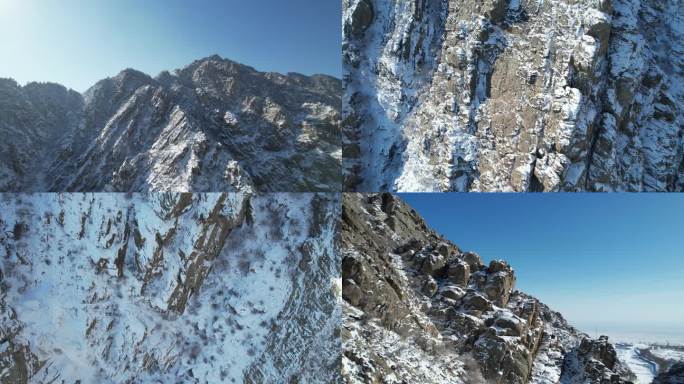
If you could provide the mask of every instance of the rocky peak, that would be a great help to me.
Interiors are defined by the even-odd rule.
[[[7,88],[17,88],[18,86],[18,84],[14,79],[10,78],[0,78],[0,89]]]
[[[0,158],[7,158],[0,167],[0,190],[43,191],[142,191],[172,188],[179,191],[212,191],[241,190],[300,191],[337,190],[341,182],[340,123],[340,82],[331,78],[318,77],[310,79],[300,75],[297,80],[273,81],[273,77],[216,55],[195,62],[173,74],[166,72],[154,79],[139,71],[128,69],[91,87],[82,97],[57,85],[19,87],[8,81],[0,92],[0,113],[7,117],[0,122],[0,131],[9,139],[0,144]],[[59,131],[51,151],[36,151]],[[43,154],[39,159],[30,154],[35,152]],[[47,101],[62,108],[56,110]]]
[[[155,83],[154,79],[148,75],[140,71],[130,68],[122,70],[119,74],[112,78],[117,85],[122,88],[135,89],[141,86]]]

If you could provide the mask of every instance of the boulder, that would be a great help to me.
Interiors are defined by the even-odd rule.
[[[482,368],[485,378],[490,382],[513,384],[522,384],[527,383],[530,374],[533,357],[526,348],[519,348],[517,344],[508,342],[504,339],[496,334],[494,329],[490,328],[481,335],[475,343],[473,349],[475,357]]]
[[[511,268],[506,261],[502,260],[492,260],[489,265],[487,271],[487,272],[491,274],[503,271],[507,271],[512,269]]]
[[[393,195],[389,193],[383,193],[381,197],[381,210],[387,214],[389,216],[391,216],[394,210],[396,203],[395,199]]]
[[[492,309],[492,303],[486,298],[477,292],[475,291],[468,291],[466,295],[463,299],[462,304],[464,308],[469,309],[481,311],[487,311]]]
[[[452,282],[461,286],[467,286],[470,276],[470,265],[462,260],[457,260],[448,265],[447,271],[447,275]]]
[[[579,354],[586,358],[594,359],[600,362],[609,369],[613,370],[617,360],[617,354],[613,346],[608,341],[608,336],[603,335],[597,340],[585,338],[581,341],[579,348]]]
[[[581,378],[581,382],[592,383],[627,384],[632,382],[623,379],[632,373],[623,366],[617,358],[617,354],[614,348],[608,341],[608,336],[602,336],[597,340],[585,337],[581,341],[579,346],[569,353],[570,357],[566,359],[563,369],[567,374]]]
[[[490,264],[487,270],[488,273],[485,285],[483,290],[489,299],[493,301],[498,305],[503,307],[508,303],[511,292],[515,284],[515,278],[513,270],[506,262],[499,260],[493,260]]]
[[[611,29],[611,23],[612,19],[610,15],[595,9],[592,9],[583,15],[582,22],[588,34],[598,40],[601,47],[601,51],[607,50]]]
[[[410,251],[416,252],[420,250],[423,246],[421,241],[417,239],[411,239],[406,243],[400,246],[395,249],[394,253],[399,254],[404,254]]]
[[[465,296],[466,292],[465,290],[457,286],[451,285],[447,286],[443,286],[439,291],[442,296],[449,299],[457,301],[461,299]]]
[[[365,295],[363,291],[354,281],[350,279],[343,280],[343,288],[342,292],[343,296],[343,299],[347,301],[354,306],[358,306],[361,302]]]
[[[229,126],[232,127],[236,126],[238,124],[238,120],[237,116],[233,113],[229,111],[226,111],[223,117],[224,122]]]
[[[525,325],[526,325],[524,321],[508,312],[499,311],[492,325],[498,330],[497,334],[504,336],[520,336],[524,333]]]
[[[484,291],[489,299],[493,301],[498,305],[503,307],[507,304],[513,287],[515,283],[515,278],[512,273],[500,272],[488,276],[484,289]]]
[[[465,262],[469,264],[470,270],[471,272],[475,272],[480,270],[484,265],[481,258],[480,257],[477,253],[471,252],[466,252],[461,255],[461,257]]]
[[[505,19],[508,8],[509,2],[508,0],[487,0],[483,3],[486,8],[485,15],[495,24],[502,22]]]
[[[436,282],[434,278],[431,276],[427,276],[424,283],[423,284],[422,288],[422,292],[429,297],[430,297],[434,296],[437,291],[438,287]]]
[[[444,270],[446,265],[446,261],[444,257],[439,254],[434,254],[434,253],[427,256],[424,260],[420,269],[422,273],[432,276],[436,276],[441,275]]]
[[[370,0],[360,0],[357,4],[355,9],[352,11],[351,30],[352,34],[358,37],[362,35],[372,22],[374,17],[374,12],[373,7]]]

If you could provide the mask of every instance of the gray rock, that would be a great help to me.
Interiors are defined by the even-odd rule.
[[[481,258],[480,257],[477,253],[471,252],[464,252],[461,256],[461,257],[469,266],[471,272],[475,272],[480,270],[484,265]]]
[[[431,276],[427,276],[424,283],[422,288],[422,292],[426,295],[430,297],[434,296],[438,289],[437,283],[436,283],[435,279]]]
[[[440,294],[444,297],[455,301],[459,301],[460,300],[465,296],[466,292],[465,290],[459,287],[455,286],[444,286],[439,290]]]
[[[474,291],[469,291],[463,299],[462,303],[464,308],[468,309],[472,309],[480,311],[488,311],[492,309],[492,305],[491,301],[484,296]]]
[[[464,287],[468,285],[469,280],[470,276],[470,266],[467,262],[460,260],[456,260],[448,265],[447,274],[450,280],[456,284]]]
[[[512,273],[504,272],[497,272],[496,274],[488,275],[486,285],[485,283],[484,291],[489,299],[495,302],[500,306],[505,306],[508,302],[510,295],[515,283],[515,277]]]
[[[362,35],[365,30],[369,27],[373,20],[373,6],[370,0],[358,0],[352,12],[351,29],[351,33],[357,36]]]
[[[442,275],[446,266],[446,260],[442,255],[434,253],[430,253],[424,260],[421,266],[420,271],[423,273],[433,276]]]

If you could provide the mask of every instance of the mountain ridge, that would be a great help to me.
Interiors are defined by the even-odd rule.
[[[298,74],[261,73],[250,67],[215,55],[198,60],[174,72],[163,71],[155,78],[134,69],[124,69],[119,74],[99,81],[81,95],[55,83],[31,83],[21,86],[12,80],[0,80],[0,132],[9,139],[0,144],[0,156],[5,166],[0,167],[0,191],[144,191],[170,188],[179,191],[335,191],[341,188],[341,147],[339,135],[341,81],[327,75],[306,76]]]
[[[463,250],[431,229],[418,213],[399,198],[388,193],[376,194],[347,193],[343,197],[342,226],[343,328],[343,376],[346,383],[400,383],[404,382],[455,383],[527,383],[546,384],[629,383],[635,376],[619,360],[615,349],[605,336],[593,339],[571,326],[561,315],[533,297],[515,289],[516,278],[513,268],[504,260],[493,260],[486,265],[476,253]]]

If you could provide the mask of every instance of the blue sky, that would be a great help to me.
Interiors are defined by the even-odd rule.
[[[325,0],[144,0],[93,1],[89,0],[0,0],[0,42],[3,53],[0,63],[0,77],[11,77],[23,84],[29,81],[45,81],[58,82],[82,92],[100,79],[114,75],[124,68],[131,67],[155,76],[162,70],[183,67],[196,59],[216,54],[250,65],[260,70],[283,72],[322,73],[339,77],[341,73],[340,47],[341,43],[341,2]]]
[[[465,250],[476,251],[487,261],[496,258],[508,260],[515,269],[518,279],[518,288],[539,298],[554,309],[563,313],[571,322],[585,330],[649,325],[684,328],[684,206],[684,194],[475,194],[452,193],[448,194],[401,194],[402,198],[423,215],[429,225]]]

